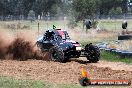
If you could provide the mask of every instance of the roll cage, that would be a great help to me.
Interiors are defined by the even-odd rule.
[[[57,41],[60,40],[58,41],[63,40],[70,40],[70,38],[67,32],[65,31],[60,31],[63,32],[63,35],[59,34],[57,30],[49,30],[45,32],[47,33],[44,34],[43,40],[45,41],[45,40],[49,41],[52,40]]]

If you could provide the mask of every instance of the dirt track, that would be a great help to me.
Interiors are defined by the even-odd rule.
[[[99,79],[97,78],[104,79],[102,78],[109,79],[128,79],[132,80],[132,66],[130,65],[126,65],[122,63],[116,63],[103,61],[99,61],[99,63],[94,63],[96,64],[85,62],[87,61],[77,60],[72,60],[71,62],[63,63],[49,61],[37,60],[20,61],[12,60],[1,60],[0,63],[0,76],[4,76],[13,77],[20,79],[29,79],[47,81],[52,83],[63,84],[79,84],[78,79],[81,75],[81,67],[83,67],[89,72],[90,78],[94,78]],[[30,37],[27,37],[23,39],[26,39]],[[33,41],[33,40],[28,39],[28,40]],[[34,39],[36,38],[32,38],[30,39]],[[5,45],[5,43],[2,44]],[[46,59],[46,58],[47,57],[43,58]],[[2,50],[4,50],[3,48]]]
[[[20,79],[32,79],[46,81],[53,83],[62,84],[78,84],[78,78],[80,77],[81,73],[81,67],[83,67],[89,72],[90,78],[94,78],[99,79],[97,78],[104,79],[102,78],[109,79],[128,79],[132,80],[132,71],[119,70],[119,69],[114,70],[109,67],[105,66],[103,67],[98,65],[104,64],[103,63],[105,62],[101,61],[95,65],[96,64],[88,63],[87,63],[84,61],[79,60],[67,62],[68,63],[62,63],[49,61],[35,60],[22,61],[8,60],[2,60],[4,61],[0,61],[0,76],[7,76],[14,77]],[[116,63],[112,63],[116,65],[118,64]],[[122,66],[126,66],[124,65],[122,64]]]

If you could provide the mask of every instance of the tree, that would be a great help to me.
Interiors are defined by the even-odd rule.
[[[39,14],[41,16],[43,12],[43,15],[47,15],[49,13],[53,16],[55,16],[57,13],[59,7],[60,10],[62,6],[62,0],[36,0],[36,1],[33,6],[33,10],[35,11],[37,17]],[[61,11],[62,11],[63,10],[61,10]]]
[[[28,18],[31,22],[35,20],[35,12],[32,10],[30,10],[28,16]]]
[[[73,0],[73,6],[72,4],[73,7],[74,15],[77,21],[80,20],[87,18],[92,18],[94,15],[96,11],[96,0]]]
[[[0,10],[2,11],[1,14],[4,15],[8,14],[9,12],[8,4],[8,0],[0,0],[0,8],[1,6]]]
[[[42,14],[45,15],[48,13],[49,13],[53,16],[56,16],[58,13],[63,15],[65,14],[69,14],[70,11],[72,13],[76,20],[81,20],[87,18],[94,18],[92,17],[96,14],[104,15],[108,15],[110,11],[113,8],[121,7],[123,13],[127,13],[127,6],[128,0],[0,0],[0,15],[4,17],[5,17],[9,15],[17,16],[24,15],[25,18],[29,17],[28,16],[28,14],[31,9],[35,12],[37,18],[38,14],[39,15],[41,16]]]
[[[27,17],[30,10],[33,9],[33,6],[36,1],[37,0],[23,0],[23,6],[24,12],[24,16]]]
[[[128,6],[127,8],[128,4],[127,6],[128,2],[128,0],[123,0],[121,5],[122,11],[123,13],[127,13],[128,11]]]
[[[99,0],[99,4],[98,5],[100,14],[103,15],[108,15],[110,11],[111,10],[113,9],[111,8],[115,9],[119,7],[121,7],[123,13],[126,13],[127,11],[127,0]]]
[[[118,8],[113,8],[109,11],[109,15],[118,15],[122,14],[122,11],[121,7],[116,7]]]

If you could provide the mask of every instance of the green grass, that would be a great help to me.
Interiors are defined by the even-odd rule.
[[[38,27],[38,22],[39,22],[40,26],[40,29],[47,29],[52,28],[52,25],[56,25],[57,28],[61,28],[64,29],[68,21],[62,21],[64,20],[60,21],[56,21],[54,20],[52,21],[36,21],[31,23],[30,21],[0,21],[1,26],[3,23],[18,23],[19,22],[26,25],[29,25],[31,29],[37,29]],[[123,20],[124,19],[120,20],[111,20],[105,19],[107,20],[98,20],[99,22],[99,27],[102,29],[111,30],[116,31],[117,30],[121,30],[122,29],[122,25],[121,27]],[[130,29],[132,29],[132,25],[129,24],[132,24],[132,20],[127,20],[128,24],[128,29],[132,30]],[[81,29],[83,28],[83,23],[84,22],[80,21],[76,24],[79,25],[77,27]]]
[[[110,30],[114,31],[118,31],[121,30],[122,32],[122,25],[123,19],[121,20],[100,20],[99,28],[100,27],[102,29]],[[132,20],[127,20],[128,24],[128,28],[126,29],[131,30],[132,29],[132,25],[129,24],[132,24]]]
[[[0,78],[0,88],[47,88],[51,86],[45,84],[42,82],[37,81],[25,80],[18,80],[13,78],[1,77]]]
[[[94,86],[82,87],[81,85],[71,84],[53,84],[46,82],[39,81],[27,80],[22,80],[18,79],[20,80],[14,78],[8,77],[0,77],[0,88],[92,88],[90,87],[95,88],[125,88],[123,87],[118,87],[114,86],[116,87],[112,86],[107,87],[105,86]]]
[[[100,23],[100,25],[99,25],[101,29],[112,30],[116,31],[117,30],[122,29],[122,21],[120,20],[101,20]]]
[[[54,20],[52,21],[35,21],[31,23],[30,21],[0,21],[0,25],[3,25],[5,23],[14,23],[15,24],[19,22],[24,25],[30,26],[30,29],[35,30],[39,29],[38,28],[38,22],[40,26],[39,25],[40,29],[48,29],[52,28],[53,24],[54,25],[58,28],[60,28],[65,29],[68,21],[62,21],[64,20],[60,21],[56,21]],[[120,30],[121,32],[122,26],[121,28],[122,22],[124,20],[98,20],[99,22],[99,27],[102,29],[111,30],[115,31]],[[84,22],[80,21],[76,24],[79,25],[76,27],[82,30],[83,28],[83,23]],[[128,29],[132,30],[130,29],[132,29],[132,25],[129,24],[132,24],[132,20],[127,20],[128,22]]]
[[[67,23],[67,21],[35,21],[31,23],[30,21],[0,21],[0,25],[7,24],[15,24],[20,23],[24,25],[26,25],[30,27],[30,29],[35,30],[39,29],[38,28],[38,22],[39,24],[39,28],[42,29],[49,29],[53,27],[54,24],[57,28],[61,28],[64,29]]]
[[[121,20],[117,19],[109,20],[110,19],[106,19],[104,20],[96,20],[100,23],[99,24],[100,29],[103,29],[111,31],[120,31],[118,30],[122,31],[122,25],[123,19],[119,19]],[[132,24],[132,20],[127,20],[128,24],[128,30],[131,30],[132,29],[132,25],[129,24]],[[82,23],[84,22],[81,21],[77,23],[77,24],[79,28],[83,28],[83,24]]]
[[[132,58],[126,58],[128,57],[123,58],[118,55],[117,54],[105,51],[101,51],[101,58],[104,60],[115,62],[122,62],[130,64],[132,64]]]
[[[0,77],[0,88],[84,88],[80,85],[74,85],[70,84],[72,85],[64,84],[53,84],[46,82],[39,81],[27,80],[22,80],[18,79],[20,80],[14,78],[8,77]]]

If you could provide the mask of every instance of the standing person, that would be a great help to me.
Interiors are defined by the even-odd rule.
[[[86,24],[86,34],[88,30],[88,29],[92,28],[92,22],[89,20],[85,22]]]

